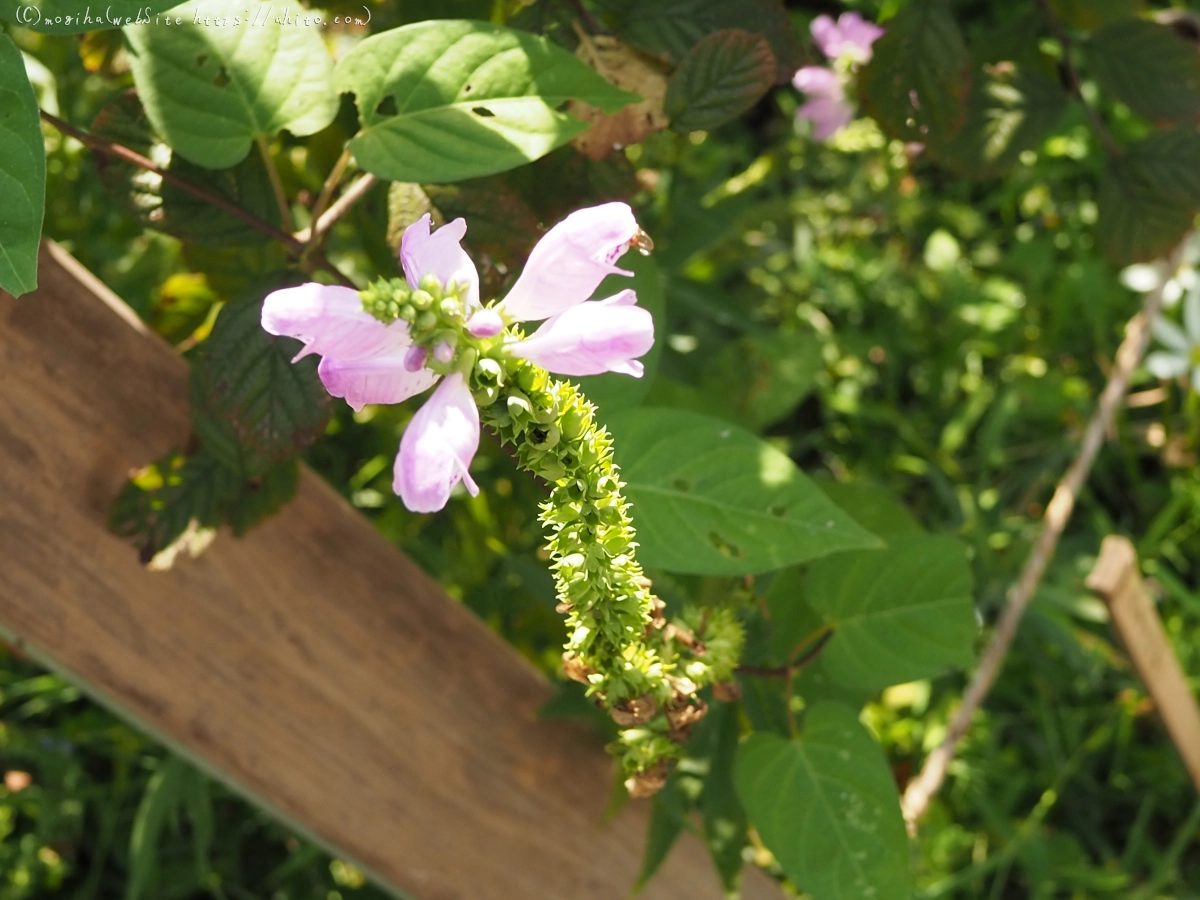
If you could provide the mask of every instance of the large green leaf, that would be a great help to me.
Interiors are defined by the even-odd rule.
[[[911,889],[907,838],[901,816],[896,786],[882,751],[849,706],[823,702],[807,710],[801,738],[791,741],[772,733],[753,734],[739,749],[735,766],[735,782],[744,807],[764,844],[770,849],[789,878],[816,900],[909,900]]]
[[[702,819],[702,836],[712,858],[727,896],[738,897],[743,867],[743,851],[748,841],[747,818],[734,785],[734,766],[741,728],[738,704],[718,703],[707,715],[713,719],[713,744],[708,771],[699,803]]]
[[[277,462],[287,459],[322,435],[330,415],[330,400],[318,377],[316,359],[312,356],[293,364],[291,360],[301,347],[298,341],[270,336],[260,325],[262,303],[244,301],[224,306],[192,369],[193,405],[199,427],[205,415],[229,424],[238,444],[265,460]],[[210,439],[211,450],[224,458],[220,446]],[[211,436],[197,428],[202,440]]]
[[[776,62],[769,43],[760,35],[737,29],[716,31],[702,39],[689,50],[669,79],[663,109],[670,118],[672,129],[683,132],[712,129],[746,112],[774,85],[776,73]]]
[[[1093,35],[1087,45],[1087,59],[1090,69],[1103,93],[1126,104],[1136,113],[1154,123],[1195,123],[1200,113],[1200,57],[1195,46],[1165,25],[1136,18],[1128,18],[1112,22]]]
[[[541,37],[480,22],[443,20],[422,22],[378,34],[363,41],[339,62],[334,76],[339,91],[355,93],[363,129],[351,144],[360,166],[383,178],[396,181],[439,183],[492,174],[535,160],[570,140],[588,126],[558,109],[573,98],[611,113],[640,98],[615,87],[567,51]]]
[[[922,534],[922,528],[911,512],[883,487],[865,481],[840,482],[819,478],[815,483],[825,494],[859,523],[880,537],[888,538],[898,535]]]
[[[1101,250],[1113,261],[1122,264],[1153,259],[1169,251],[1191,226],[1200,203],[1200,169],[1195,165],[1200,153],[1200,135],[1191,130],[1177,129],[1157,133],[1128,147],[1124,156],[1109,163],[1098,192],[1099,215],[1096,237]]]
[[[175,0],[108,0],[100,5],[83,0],[39,0],[32,4],[19,0],[0,0],[0,18],[40,32],[55,34],[71,34],[116,28],[139,22],[153,22],[157,14],[177,4]],[[166,17],[158,16],[159,23]]]
[[[643,256],[633,253],[620,260],[620,266],[634,273],[633,278],[617,275],[607,277],[594,294],[600,298],[611,296],[626,288],[636,290],[639,305],[648,310],[653,318],[655,330],[655,342],[650,351],[641,358],[645,371],[640,379],[617,373],[609,373],[576,379],[587,398],[598,405],[603,416],[615,410],[632,407],[640,403],[655,375],[665,339],[666,321],[666,303],[659,266],[653,256]]]
[[[949,666],[970,666],[976,625],[972,600],[971,572],[963,544],[953,538],[923,534],[890,537],[887,549],[841,553],[813,563],[805,580],[805,599],[836,632],[821,656],[824,670],[834,681],[852,688],[872,690],[938,674]]]
[[[615,451],[634,511],[642,560],[647,566],[698,574],[747,574],[772,570],[841,550],[873,546],[878,541],[835,505],[784,454],[742,428],[705,415],[673,409],[643,408],[621,411],[607,418],[615,440]]]
[[[873,58],[859,74],[858,91],[864,108],[890,136],[908,141],[941,142],[951,139],[963,124],[971,81],[970,56],[954,18],[943,0],[923,0],[906,7],[887,23],[887,32],[874,45]]]
[[[178,26],[135,25],[125,28],[130,50],[130,62],[137,90],[155,131],[177,152],[195,164],[211,168],[231,167],[246,156],[253,141],[287,129],[296,135],[311,135],[331,123],[339,105],[332,81],[332,61],[321,38],[320,28],[295,25],[295,16],[311,15],[300,7],[290,13],[292,25],[284,24],[283,11],[262,0],[197,0],[170,11],[184,21]]]
[[[928,145],[929,152],[938,160],[964,176],[975,178],[1001,175],[1015,164],[1023,151],[1036,148],[1061,119],[1067,104],[1067,95],[1058,83],[1032,65],[1005,61],[976,70],[973,77],[966,121],[956,136],[948,142]]]
[[[16,296],[34,290],[37,285],[37,257],[44,211],[46,174],[45,155],[36,98],[26,75],[22,54],[7,36],[0,32],[0,288]]]

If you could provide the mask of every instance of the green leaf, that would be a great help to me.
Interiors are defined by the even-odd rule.
[[[299,485],[300,469],[298,460],[291,459],[271,466],[260,476],[246,479],[237,493],[230,497],[225,509],[225,518],[236,536],[242,536],[254,526],[278,510],[294,497]]]
[[[777,65],[775,82],[785,83],[806,58],[783,4],[777,0],[740,0],[736,4],[723,0],[659,0],[650,4],[639,0],[602,0],[602,5],[613,12],[618,33],[629,42],[655,55],[665,56],[673,63],[680,63],[692,47],[712,33],[727,29],[744,30],[767,38]]]
[[[654,257],[629,252],[620,262],[621,267],[634,273],[632,278],[619,275],[608,276],[597,289],[595,296],[601,298],[611,296],[625,289],[636,290],[639,305],[650,312],[654,321],[655,341],[649,352],[641,358],[645,371],[640,379],[617,373],[609,373],[575,379],[588,399],[599,407],[602,419],[613,411],[637,406],[645,395],[656,373],[665,340],[666,324],[666,301],[659,267]]]
[[[1058,83],[1030,65],[1005,61],[978,70],[974,73],[965,124],[951,141],[940,144],[932,143],[927,146],[933,157],[964,177],[978,178],[999,176],[1016,164],[1023,151],[1037,148],[1045,137],[1058,125],[1066,108],[1067,96]]]
[[[1050,4],[1055,14],[1067,23],[1075,27],[1086,30],[1092,30],[1115,20],[1128,18],[1135,15],[1142,7],[1141,0],[1050,0]]]
[[[33,30],[50,34],[74,34],[116,28],[136,22],[153,20],[154,15],[175,5],[177,0],[112,0],[98,5],[79,0],[39,0],[33,5],[21,0],[0,0],[0,18]]]
[[[689,50],[669,79],[663,108],[671,120],[671,128],[683,133],[714,128],[741,115],[752,107],[775,84],[776,60],[765,37],[747,31],[732,29],[713,32],[702,39]]]
[[[815,483],[831,500],[848,513],[861,525],[880,537],[888,538],[899,535],[921,534],[923,530],[910,511],[899,502],[884,488],[865,482],[838,482],[827,479],[818,479]]]
[[[824,670],[838,683],[861,690],[873,690],[939,674],[947,667],[971,665],[976,627],[973,604],[971,572],[963,544],[956,539],[928,534],[890,537],[887,549],[844,553],[814,562],[804,583],[806,600],[836,631],[821,657]]]
[[[797,566],[780,571],[772,580],[763,598],[769,612],[770,634],[769,648],[773,658],[781,664],[789,661],[800,646],[824,627],[823,619],[805,598],[805,584],[803,570]]]
[[[192,367],[192,388],[194,412],[229,423],[238,443],[262,459],[277,462],[287,460],[322,435],[331,415],[331,402],[317,374],[317,360],[311,356],[293,364],[292,360],[302,345],[295,339],[271,337],[260,325],[262,302],[242,302],[225,305]],[[197,429],[202,441],[209,436]]]
[[[136,813],[130,838],[129,855],[129,875],[126,883],[125,900],[140,900],[152,885],[158,866],[158,843],[164,829],[177,814],[182,798],[182,791],[187,774],[187,764],[177,756],[171,755],[163,759],[149,781]]]
[[[621,411],[607,418],[615,440],[615,451],[633,508],[643,564],[676,572],[733,575],[764,572],[842,550],[872,546],[878,541],[833,504],[785,455],[742,428],[708,416],[673,409],[643,408]]]
[[[339,62],[334,76],[339,91],[355,93],[363,129],[350,144],[361,167],[388,180],[427,183],[449,182],[504,171],[536,159],[559,147],[588,126],[557,109],[572,98],[612,113],[639,97],[616,88],[564,49],[538,36],[479,22],[448,20],[422,22],[374,35],[361,42]]]
[[[285,128],[298,137],[313,134],[331,124],[339,102],[332,84],[332,63],[318,28],[284,24],[279,10],[259,0],[198,0],[173,9],[171,14],[184,20],[177,26],[136,25],[125,28],[130,51],[130,63],[137,90],[154,129],[174,150],[192,162],[208,168],[227,168],[243,160],[255,139],[269,137]]]
[[[45,153],[36,98],[26,74],[22,54],[5,34],[0,33],[0,288],[17,297],[37,287],[37,258],[44,211],[46,179]]]
[[[739,747],[734,775],[738,793],[754,827],[790,879],[816,900],[910,900],[912,878],[908,868],[908,842],[899,806],[896,786],[882,751],[849,706],[823,702],[807,710],[801,737],[793,742],[772,733],[754,734]]]
[[[1123,157],[1109,163],[1098,192],[1099,215],[1096,232],[1097,243],[1106,256],[1118,264],[1150,260],[1159,257],[1171,249],[1191,226],[1200,202],[1200,171],[1194,163],[1200,155],[1200,134],[1190,130],[1179,129],[1159,132],[1128,147]]]
[[[971,82],[970,56],[952,14],[943,0],[923,0],[906,7],[887,23],[886,34],[873,45],[873,58],[859,73],[858,90],[864,108],[888,135],[906,141],[945,142],[957,133],[965,120],[967,99]]]
[[[1155,124],[1179,123],[1195,124],[1200,112],[1200,57],[1195,46],[1167,26],[1138,18],[1129,18],[1112,22],[1093,35],[1086,45],[1087,63],[1104,95],[1124,103],[1137,114]]]
[[[715,744],[699,805],[701,810],[703,839],[711,855],[727,896],[737,897],[740,889],[743,860],[742,852],[748,841],[747,818],[735,788],[733,772],[740,734],[739,706],[732,703],[717,703],[707,715],[714,719]]]
[[[203,451],[188,457],[173,451],[134,475],[125,485],[110,510],[109,527],[118,536],[132,539],[143,562],[147,562],[181,536],[193,520],[202,528],[213,528],[221,524],[227,503],[238,491],[238,477],[214,457]]]

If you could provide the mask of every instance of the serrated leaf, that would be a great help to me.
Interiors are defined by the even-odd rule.
[[[974,661],[973,644],[976,628],[972,598],[972,579],[964,545],[956,539],[928,534],[890,537],[887,549],[842,553],[812,563],[805,580],[805,599],[835,631],[821,657],[823,669],[833,680],[852,689],[871,690],[937,675],[950,667],[967,667]]]
[[[738,426],[708,416],[673,409],[641,408],[611,414],[606,421],[614,435],[615,454],[633,506],[643,564],[682,573],[736,575],[764,572],[838,551],[875,545],[877,540],[825,497],[788,457]]]
[[[331,124],[339,103],[332,81],[332,62],[317,27],[285,26],[270,4],[261,0],[197,0],[171,10],[184,21],[173,26],[137,25],[124,28],[130,51],[130,63],[137,91],[156,132],[178,153],[195,164],[209,168],[229,168],[244,159],[255,139],[269,137],[285,128],[297,136],[311,135]]]
[[[301,348],[299,341],[271,336],[260,325],[262,302],[242,302],[225,305],[191,369],[194,415],[209,416],[229,424],[239,444],[266,461],[285,461],[323,434],[331,413],[330,398],[318,378],[316,358],[308,357],[294,364],[291,360]],[[202,442],[211,436],[196,429]]]
[[[0,0],[0,18],[33,30],[50,34],[74,34],[121,27],[139,20],[143,21],[152,20],[154,15],[175,5],[177,0],[115,0],[95,5],[77,0],[41,0],[33,5],[21,0]]]
[[[889,136],[907,141],[926,142],[945,142],[956,134],[965,120],[967,99],[971,82],[970,56],[954,18],[943,0],[925,0],[906,7],[887,23],[886,33],[873,46],[873,58],[859,73],[858,90],[863,107]]]
[[[446,20],[417,23],[370,36],[339,61],[334,77],[339,91],[355,93],[363,128],[350,144],[361,167],[391,181],[442,183],[501,172],[539,158],[581,132],[587,126],[557,109],[572,98],[611,112],[640,98],[613,86],[565,50],[541,37],[480,22]]]
[[[737,117],[751,108],[775,84],[776,62],[768,42],[761,36],[745,31],[732,29],[714,32],[703,38],[689,50],[668,81],[664,109],[670,118],[672,129],[685,133],[698,130],[709,130]]]
[[[230,498],[225,510],[225,519],[236,536],[241,536],[254,526],[278,510],[294,497],[299,485],[300,469],[298,460],[292,459],[270,466],[261,476],[247,479],[243,481],[238,492]]]
[[[1129,146],[1124,156],[1109,163],[1100,185],[1097,199],[1099,211],[1096,233],[1097,246],[1115,263],[1122,264],[1151,260],[1169,251],[1190,227],[1200,206],[1200,171],[1194,162],[1200,157],[1200,133],[1179,129],[1160,132]]]
[[[115,534],[132,540],[146,563],[181,536],[194,520],[200,528],[213,528],[221,524],[226,504],[238,489],[238,477],[219,463],[216,458],[203,452],[187,457],[173,451],[133,476],[126,484],[110,509],[109,527]]]
[[[1181,123],[1194,124],[1200,116],[1200,55],[1195,46],[1167,26],[1138,18],[1129,18],[1112,22],[1092,35],[1086,46],[1087,62],[1103,94],[1124,103],[1139,115],[1155,124]]]
[[[591,128],[572,139],[571,144],[581,153],[595,160],[605,159],[629,145],[639,143],[652,133],[668,126],[668,119],[663,109],[667,83],[667,70],[662,61],[629,46],[612,35],[587,35],[581,32],[577,56],[617,87],[637,94],[642,100],[613,114],[574,100],[567,109],[571,114],[590,124]]]
[[[754,734],[739,747],[734,774],[737,791],[755,829],[789,878],[815,900],[909,900],[912,888],[908,862],[908,842],[900,812],[897,789],[883,753],[850,706],[835,703],[821,703],[808,708],[801,738],[791,741],[772,733]]]
[[[972,178],[999,176],[1016,164],[1023,151],[1037,148],[1045,137],[1057,126],[1067,106],[1067,96],[1058,83],[1029,65],[1005,61],[978,69],[973,75],[966,122],[950,142],[926,144],[933,157],[959,174]]]
[[[602,4],[613,12],[618,33],[640,48],[678,64],[693,46],[710,34],[725,29],[742,29],[766,38],[777,62],[776,83],[787,82],[804,60],[804,52],[783,4],[777,0],[740,0],[736,4],[723,0],[659,0],[650,4],[639,0],[603,0]]]
[[[37,287],[37,257],[44,212],[46,172],[45,153],[36,97],[26,74],[22,54],[5,34],[0,33],[0,288],[17,297]]]

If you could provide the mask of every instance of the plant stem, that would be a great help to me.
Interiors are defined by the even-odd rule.
[[[348,145],[339,157],[328,176],[322,188],[312,209],[311,222],[315,226],[326,209],[352,157],[352,152]],[[296,238],[307,243],[312,241],[301,232],[296,234]],[[307,231],[313,232],[314,228],[310,227]]]
[[[784,677],[790,680],[792,676],[812,662],[818,657],[835,633],[832,628],[826,628],[801,655],[787,665],[780,667],[764,667],[740,665],[735,668],[738,673],[762,677]]]
[[[120,159],[129,164],[153,173],[184,191],[240,220],[253,228],[283,244],[293,256],[300,257],[306,246],[294,237],[242,208],[183,179],[158,165],[146,157],[127,147],[78,129],[47,112],[40,111],[41,118],[60,132],[74,138],[95,152]],[[323,256],[318,254],[316,260],[344,286],[354,288],[358,287]]]
[[[1082,104],[1089,119],[1092,128],[1101,142],[1108,156],[1115,159],[1122,155],[1121,148],[1106,127],[1095,108],[1083,96],[1079,75],[1071,60],[1072,41],[1062,24],[1049,5],[1048,0],[1037,0],[1037,4],[1062,48],[1063,58],[1063,68],[1068,80],[1068,86],[1073,94]]]
[[[366,173],[352,184],[319,218],[315,218],[311,227],[295,234],[298,239],[304,241],[309,248],[314,247],[323,235],[364,196],[379,182],[374,174]]]
[[[257,136],[256,142],[267,172],[280,212],[282,228],[289,233],[294,230],[288,200],[277,168],[274,162],[267,140],[264,136]]]
[[[1150,338],[1150,324],[1162,306],[1164,289],[1177,265],[1183,245],[1182,240],[1167,260],[1168,272],[1160,285],[1146,295],[1141,309],[1128,323],[1108,379],[1087,427],[1078,453],[1057,486],[1043,516],[1041,529],[1018,580],[1009,588],[1006,604],[987,647],[957,709],[949,722],[943,741],[926,759],[918,776],[908,783],[902,802],[904,816],[911,834],[944,780],[958,743],[969,729],[972,717],[988,693],[998,674],[1021,619],[1054,553],[1102,443],[1127,392],[1132,372],[1142,358]]]

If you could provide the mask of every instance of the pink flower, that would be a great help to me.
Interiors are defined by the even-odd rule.
[[[620,202],[577,211],[549,231],[536,245],[523,272],[507,298],[497,308],[480,307],[478,271],[460,244],[467,224],[460,218],[434,231],[428,214],[405,230],[401,244],[401,262],[409,285],[416,289],[424,276],[433,275],[443,286],[455,282],[463,289],[465,332],[475,339],[501,335],[505,321],[549,319],[532,337],[505,345],[514,354],[563,375],[584,375],[612,371],[641,377],[642,365],[636,360],[653,345],[653,320],[648,312],[635,306],[636,296],[630,289],[606,300],[588,301],[600,282],[610,273],[631,274],[613,265],[641,234],[630,208]],[[317,371],[326,389],[358,410],[368,403],[397,403],[431,388],[441,376],[429,366],[451,367],[456,355],[453,344],[440,341],[431,352],[413,344],[407,324],[401,319],[386,325],[364,310],[361,294],[350,289],[312,283],[273,292],[265,299],[261,324],[269,333],[300,339],[305,345],[297,358],[316,353],[323,357]],[[479,491],[467,472],[479,441],[479,415],[464,372],[452,371],[411,421],[403,437],[395,465],[394,488],[409,509],[421,512],[440,510],[460,479],[472,495]]]
[[[885,33],[884,29],[863,19],[855,12],[846,12],[839,17],[836,23],[827,15],[820,15],[813,20],[810,27],[811,34],[822,53],[829,59],[837,59],[844,56],[852,62],[867,63],[873,55],[872,44]]]
[[[477,407],[462,373],[456,372],[447,376],[430,398],[418,411],[404,432],[394,466],[393,488],[407,508],[415,512],[436,512],[444,507],[454,486],[461,480],[471,496],[477,496],[480,490],[469,474],[469,465],[478,448],[480,436],[480,422]]]
[[[808,101],[797,110],[797,119],[812,121],[814,129],[814,139],[825,142],[854,118],[854,107],[846,100],[844,87],[839,76],[830,69],[822,67],[804,67],[797,71],[792,82],[796,88],[808,95]]]

